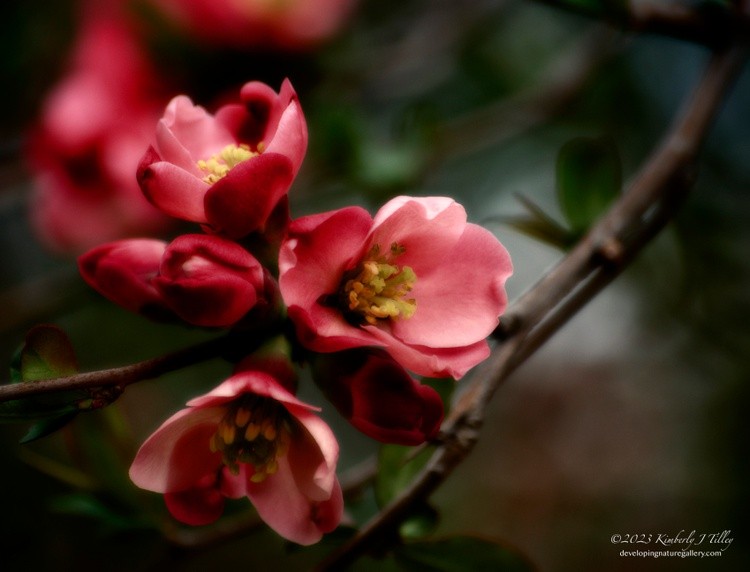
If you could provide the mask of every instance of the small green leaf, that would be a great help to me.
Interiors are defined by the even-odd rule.
[[[60,429],[66,425],[78,415],[78,411],[69,411],[57,416],[42,420],[33,425],[26,434],[18,443],[25,444],[49,435]]]
[[[403,538],[407,538],[416,539],[424,537],[434,532],[439,522],[439,513],[435,508],[425,503],[412,510],[411,516],[400,525],[399,532]]]
[[[66,391],[3,402],[0,402],[0,422],[13,422],[46,419],[57,417],[65,414],[79,411],[78,401],[85,398],[87,394],[82,391]]]
[[[590,226],[606,209],[619,193],[622,185],[622,171],[618,151],[610,139],[578,138],[567,142],[560,150],[557,161],[557,187],[560,206],[574,233],[579,235],[585,232]]]
[[[50,325],[42,325],[32,328],[27,334],[24,346],[14,359],[11,368],[11,379],[27,382],[69,376],[78,372],[77,361],[74,350],[67,336],[60,328]]]
[[[123,531],[150,528],[151,524],[145,520],[124,514],[121,510],[88,493],[73,493],[68,495],[61,496],[52,501],[51,508],[58,513],[86,517],[96,520],[102,527],[100,531],[104,534]]]
[[[397,445],[384,445],[380,448],[379,457],[379,468],[374,488],[377,505],[382,508],[386,505],[405,488],[407,487],[414,477],[424,466],[432,454],[432,448],[425,448],[415,454],[416,448]]]
[[[449,410],[452,396],[456,386],[456,381],[452,378],[432,378],[424,377],[420,380],[423,385],[427,385],[435,389],[441,398],[444,406],[444,411],[446,415]]]
[[[565,251],[579,238],[549,215],[539,206],[530,199],[521,195],[516,195],[517,199],[529,213],[525,216],[503,218],[502,222],[510,226],[519,232],[547,244]]]
[[[464,572],[469,571],[518,572],[530,572],[535,569],[528,559],[518,551],[491,541],[467,536],[457,536],[439,540],[409,542],[397,548],[395,552],[397,562],[411,572]]]

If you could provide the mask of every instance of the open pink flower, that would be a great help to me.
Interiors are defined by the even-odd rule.
[[[150,0],[200,41],[219,46],[296,49],[306,48],[325,39],[338,30],[354,4],[354,0],[262,0]]]
[[[348,350],[331,354],[318,354],[313,360],[313,375],[316,383],[341,414],[355,427],[366,435],[381,442],[405,445],[418,445],[434,437],[438,432],[443,416],[443,404],[439,395],[431,386],[421,384],[407,373],[395,360],[382,350],[368,348]]]
[[[168,227],[170,220],[145,200],[133,176],[163,104],[162,87],[145,54],[141,51],[133,28],[116,6],[86,3],[91,12],[86,14],[67,75],[54,88],[44,102],[39,122],[32,130],[28,152],[35,183],[30,209],[34,229],[47,246],[61,252],[80,252],[102,242],[140,234],[158,232]]]
[[[458,378],[488,355],[489,349],[485,338],[494,330],[506,305],[505,282],[513,270],[508,252],[489,231],[467,222],[465,209],[451,199],[440,197],[417,198],[399,197],[390,201],[372,218],[364,209],[352,207],[294,220],[280,252],[280,290],[301,341],[309,349],[320,352],[333,352],[356,347],[381,346],[406,368],[418,374],[438,377],[449,375]]]
[[[144,193],[154,205],[171,216],[207,225],[212,231],[239,238],[256,231],[263,231],[268,219],[286,195],[304,157],[308,138],[306,123],[295,92],[289,81],[284,80],[279,95],[262,82],[249,82],[240,89],[240,103],[224,105],[213,116],[184,96],[178,96],[171,101],[157,127],[156,140],[143,157],[138,169],[137,178]]]
[[[191,525],[208,524],[222,514],[225,498],[249,498],[265,522],[283,537],[301,544],[318,542],[323,533],[333,530],[340,520],[343,508],[342,494],[335,472],[338,456],[338,444],[330,428],[313,412],[317,409],[300,401],[287,389],[288,380],[278,373],[278,366],[267,370],[261,365],[255,364],[239,371],[209,393],[188,402],[188,406],[171,417],[147,439],[138,452],[130,469],[130,477],[138,487],[164,494],[167,507],[176,519]]]
[[[79,257],[79,269],[86,282],[106,297],[129,310],[158,318],[175,315],[189,323],[207,327],[221,327],[233,325],[241,319],[261,300],[267,296],[268,282],[264,269],[251,254],[235,242],[218,236],[196,234],[180,236],[169,244],[159,240],[141,239],[124,240],[100,246]]]

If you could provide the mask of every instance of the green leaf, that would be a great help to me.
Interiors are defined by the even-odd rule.
[[[41,380],[67,376],[77,373],[78,369],[75,353],[67,335],[58,327],[51,325],[41,325],[33,328],[27,333],[24,345],[16,353],[11,362],[11,381],[15,383],[31,383]],[[21,442],[27,442],[44,436],[68,422],[80,409],[80,402],[90,397],[89,393],[83,389],[73,391],[57,392],[14,400],[0,403],[0,422],[11,422],[42,419],[42,421],[31,429]]]
[[[69,376],[78,372],[77,361],[74,350],[66,334],[58,327],[51,325],[40,325],[31,329],[27,334],[24,346],[14,357],[11,367],[11,379],[16,382],[20,381],[27,382]]]
[[[608,139],[578,138],[570,141],[561,148],[557,161],[557,187],[560,206],[574,233],[579,235],[585,232],[619,194],[622,184],[622,170],[618,152],[613,142]]]
[[[376,501],[379,507],[384,507],[407,486],[424,466],[432,454],[432,448],[425,448],[415,454],[416,448],[397,445],[382,445],[379,454],[379,468],[374,488]]]
[[[18,443],[25,444],[49,435],[60,429],[66,425],[78,415],[78,411],[69,411],[64,413],[38,422],[32,426],[26,434]]]
[[[66,391],[3,402],[0,402],[0,422],[13,422],[53,418],[70,413],[79,411],[78,402],[88,395],[83,391]]]
[[[451,399],[456,386],[456,381],[452,378],[447,377],[445,378],[432,378],[424,377],[420,380],[422,384],[432,387],[440,396],[444,406],[444,411],[446,415],[450,408]]]
[[[575,243],[578,238],[576,234],[567,229],[549,215],[539,206],[530,199],[521,195],[516,195],[517,199],[527,211],[527,216],[503,218],[502,222],[510,226],[523,234],[562,250],[566,250]]]
[[[151,524],[146,520],[126,515],[119,509],[88,493],[74,493],[67,495],[61,496],[52,501],[51,509],[59,513],[90,518],[95,520],[102,526],[101,530],[102,534],[146,528],[150,528]]]
[[[434,532],[439,522],[439,513],[435,508],[425,503],[412,510],[411,516],[401,524],[399,530],[401,537],[415,539],[424,537]]]
[[[528,559],[519,552],[506,546],[487,540],[465,536],[457,536],[439,540],[410,542],[398,547],[395,552],[397,562],[411,572],[455,572],[478,571],[509,572],[530,572],[535,569]]]

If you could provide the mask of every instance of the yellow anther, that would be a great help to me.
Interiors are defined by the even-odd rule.
[[[265,468],[265,472],[270,475],[274,474],[277,472],[278,468],[278,463],[275,459],[271,459],[267,464]]]
[[[235,422],[238,427],[243,427],[247,424],[251,417],[251,412],[241,406],[237,411],[235,418]]]
[[[259,483],[265,480],[267,476],[268,476],[266,472],[256,472],[250,477],[250,481],[254,482],[255,483]]]
[[[222,438],[225,444],[229,445],[233,443],[236,433],[236,429],[233,424],[223,423],[220,428]]]
[[[260,433],[262,427],[258,424],[250,422],[245,431],[245,439],[248,441],[252,441],[256,439]]]
[[[264,422],[263,429],[263,435],[267,440],[271,441],[275,440],[277,434],[277,430],[271,422],[267,420]]]
[[[209,184],[213,184],[225,176],[233,168],[238,164],[251,158],[258,155],[262,151],[258,145],[259,151],[255,152],[251,151],[248,145],[244,144],[237,145],[231,144],[225,147],[220,153],[205,160],[199,160],[196,164],[199,169],[208,173],[202,180]]]
[[[410,318],[416,310],[416,301],[412,298],[406,298],[416,282],[416,274],[409,266],[399,267],[393,261],[405,252],[405,247],[394,243],[387,255],[381,255],[379,245],[374,246],[360,266],[345,276],[341,293],[341,303],[369,324],[376,325],[378,320],[404,318]]]

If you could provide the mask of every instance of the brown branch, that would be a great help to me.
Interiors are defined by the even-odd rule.
[[[121,367],[77,374],[67,377],[23,383],[0,385],[0,402],[23,398],[53,392],[108,387],[123,388],[135,382],[155,378],[166,373],[187,367],[219,356],[226,350],[234,337],[229,334],[158,357]]]
[[[439,447],[423,470],[395,500],[361,529],[353,539],[332,553],[320,566],[319,570],[343,570],[405,519],[413,508],[433,493],[471,451],[477,440],[487,404],[499,385],[571,317],[628,266],[638,253],[670,220],[691,185],[691,170],[701,145],[726,93],[745,61],[746,49],[737,48],[714,55],[700,83],[690,99],[686,108],[662,143],[652,154],[622,197],[561,262],[509,308],[502,333],[504,340],[480,368],[457,400],[443,427],[445,442]]]
[[[678,0],[669,1],[653,0],[631,0],[626,2],[602,0],[599,9],[578,2],[573,2],[566,0],[535,0],[538,2],[581,15],[598,19],[603,19],[615,26],[643,34],[654,34],[705,45],[716,49],[727,47],[750,37],[750,16],[739,2],[734,2],[731,6],[711,5],[706,4],[702,6]]]

